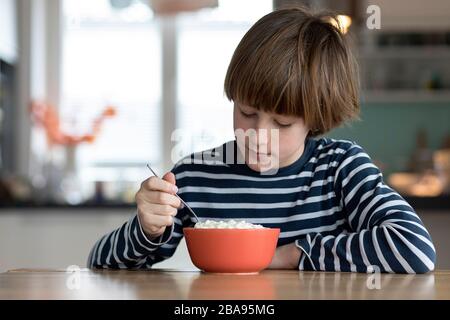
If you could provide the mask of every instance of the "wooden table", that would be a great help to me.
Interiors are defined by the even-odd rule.
[[[0,299],[222,299],[283,299],[287,300],[296,299],[450,299],[450,271],[442,271],[421,275],[364,274],[348,273],[304,272],[281,270],[266,270],[257,275],[230,275],[208,274],[196,271],[177,270],[121,271],[102,270],[94,271],[84,269],[76,273],[53,270],[33,270],[21,269],[0,274]]]

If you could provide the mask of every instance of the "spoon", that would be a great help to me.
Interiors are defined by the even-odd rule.
[[[200,219],[198,217],[189,205],[176,193],[175,194],[175,195],[189,211],[190,211],[197,221],[198,222],[200,222]],[[150,166],[151,165],[147,164],[148,169],[151,171],[154,176],[159,177],[155,172]]]

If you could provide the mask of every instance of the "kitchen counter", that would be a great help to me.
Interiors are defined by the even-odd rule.
[[[0,299],[175,299],[212,299],[216,300],[243,299],[251,300],[278,299],[288,300],[293,299],[450,299],[450,271],[441,270],[421,275],[336,273],[320,272],[302,272],[286,270],[266,270],[256,275],[232,275],[210,274],[191,270],[157,269],[144,271],[108,270],[94,270],[82,269],[75,273],[70,273],[63,270],[19,269],[0,274]]]
[[[88,202],[75,205],[52,203],[19,203],[7,205],[8,204],[0,204],[0,215],[2,210],[17,209],[23,209],[23,213],[35,210],[40,210],[44,209],[49,210],[58,210],[63,209],[67,211],[81,209],[94,209],[101,213],[113,209],[135,209],[136,207],[135,203],[116,202],[94,203]],[[439,210],[445,210],[450,211],[450,195],[444,195],[433,197],[418,197],[401,195],[416,211]]]

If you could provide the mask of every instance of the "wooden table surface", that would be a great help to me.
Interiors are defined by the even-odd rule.
[[[105,270],[95,271],[84,269],[77,273],[54,270],[35,270],[19,269],[0,274],[0,299],[215,299],[219,300],[226,299],[336,299],[450,299],[450,271],[441,271],[420,275],[368,274],[312,272],[303,272],[283,270],[266,270],[257,275],[231,275],[209,274],[196,271],[182,270],[115,271]]]

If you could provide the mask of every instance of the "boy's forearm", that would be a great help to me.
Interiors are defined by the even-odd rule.
[[[400,211],[387,217],[376,226],[353,233],[345,233],[335,236],[330,235],[324,236],[319,233],[313,234],[308,234],[306,238],[297,240],[297,244],[304,252],[299,265],[299,270],[320,271],[371,272],[408,273],[424,273],[434,269],[435,252],[432,244],[424,229],[416,233],[412,232],[420,228],[419,220],[412,221],[409,214]]]
[[[355,144],[344,153],[335,175],[335,193],[341,198],[342,210],[345,218],[334,223],[345,224],[347,232],[336,235],[312,233],[303,238],[296,241],[297,245],[301,247],[308,259],[301,259],[299,269],[305,270],[347,271],[366,272],[372,270],[384,272],[405,273],[424,273],[434,269],[436,254],[430,235],[414,210],[397,192],[385,184],[381,172],[361,146]]]
[[[144,264],[150,262],[148,258],[158,247],[150,244],[142,232],[137,217],[135,216],[119,228],[101,238],[92,249],[88,261],[88,267],[93,268],[119,268],[123,267],[130,268],[137,268]]]

